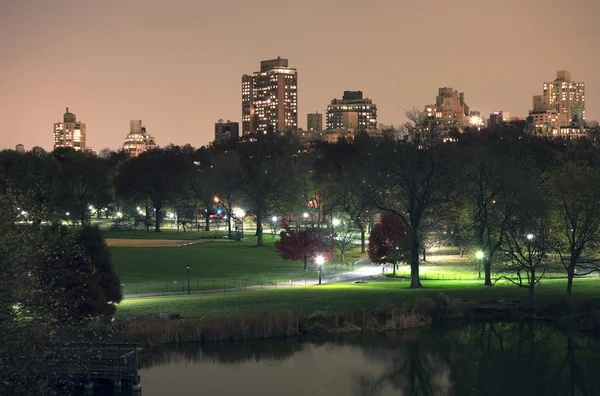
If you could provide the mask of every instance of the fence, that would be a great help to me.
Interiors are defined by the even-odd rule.
[[[299,272],[284,274],[259,274],[248,276],[213,279],[205,279],[200,276],[193,277],[190,281],[190,292],[196,293],[210,293],[248,290],[249,288],[256,289],[274,288],[286,286],[304,286],[314,284],[318,282],[318,273],[315,269],[305,272]],[[153,295],[186,294],[188,290],[187,278],[183,278],[171,281],[165,281],[164,286],[135,285],[131,286],[124,285],[123,290],[124,294],[129,295]],[[355,270],[360,265],[350,263],[348,264],[329,264],[324,267],[321,273],[322,279]]]

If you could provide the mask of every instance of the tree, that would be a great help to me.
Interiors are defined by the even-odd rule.
[[[411,239],[409,235],[409,231],[403,218],[391,212],[387,212],[382,215],[380,222],[374,225],[370,235],[368,252],[369,258],[372,262],[382,264],[393,263],[393,274],[395,275],[398,261],[409,258],[410,246]]]
[[[510,275],[502,277],[520,287],[527,288],[529,304],[533,304],[535,287],[545,275],[547,268],[548,255],[551,245],[551,223],[550,200],[548,196],[549,188],[543,185],[539,180],[535,180],[527,187],[518,193],[517,206],[514,213],[507,225],[501,248],[506,259],[505,270]],[[516,274],[516,280],[511,276]]]
[[[396,135],[403,136],[403,140],[392,139],[388,138],[381,141],[378,146],[378,151],[371,156],[378,161],[376,168],[376,176],[371,181],[371,197],[374,204],[381,210],[393,213],[403,218],[410,231],[411,243],[411,254],[410,258],[411,274],[411,288],[417,288],[422,287],[419,274],[419,260],[423,220],[428,216],[431,209],[448,198],[444,193],[450,164],[449,148],[440,143],[439,134],[426,125],[422,116],[410,113],[411,120],[398,130]]]
[[[263,246],[262,218],[275,206],[277,201],[284,199],[288,189],[295,189],[287,183],[296,176],[291,172],[293,168],[289,158],[297,153],[286,139],[273,137],[241,142],[237,149],[242,172],[241,185],[245,200],[249,207],[256,217],[256,224],[257,246]]]
[[[186,174],[186,156],[184,150],[177,146],[169,146],[165,148],[148,150],[136,157],[130,159],[122,164],[115,181],[117,195],[123,199],[140,202],[150,201],[151,205],[155,212],[155,232],[160,232],[160,226],[162,210],[166,204],[176,199],[187,186],[185,178]]]
[[[286,222],[282,226],[283,229],[280,235],[280,240],[275,243],[276,253],[285,260],[304,261],[304,271],[307,272],[307,263],[310,258],[312,262],[317,255],[322,255],[329,261],[332,257],[331,249],[326,230],[312,227],[308,228],[296,229],[291,228]]]
[[[569,162],[553,172],[551,179],[556,189],[556,203],[554,207],[555,217],[555,223],[553,235],[555,240],[555,248],[567,273],[567,287],[566,291],[567,297],[571,298],[573,282],[577,267],[582,270],[583,274],[595,271],[598,260],[593,253],[599,240],[600,226],[600,191],[597,186],[600,185],[600,171],[580,163]]]
[[[216,194],[213,198],[216,206],[222,205],[227,217],[228,231],[228,238],[231,239],[231,219],[233,215],[233,209],[235,205],[239,204],[241,195],[240,186],[241,186],[242,170],[238,156],[233,152],[226,151],[218,153],[214,156],[213,175],[213,180]]]
[[[57,148],[52,152],[60,165],[60,175],[59,179],[60,189],[62,193],[59,199],[60,207],[71,214],[71,218],[76,219],[82,225],[88,223],[93,214],[108,205],[110,200],[109,187],[109,170],[107,162],[91,153],[87,153],[68,148]]]
[[[111,254],[100,229],[96,226],[92,226],[88,225],[75,232],[75,243],[81,247],[84,255],[85,255],[94,269],[94,273],[99,277],[99,286],[106,304],[101,314],[110,316],[114,314],[116,308],[115,304],[118,304],[123,299],[120,280],[113,266]]]
[[[368,218],[368,212],[373,206],[369,196],[370,189],[367,181],[370,179],[369,152],[372,143],[369,137],[356,137],[353,143],[340,142],[334,145],[326,145],[322,146],[325,157],[323,159],[326,165],[320,166],[326,170],[321,177],[324,181],[325,190],[328,197],[331,211],[341,211],[349,218],[360,232],[361,240],[361,252],[366,252],[366,230]]]
[[[331,230],[334,232],[333,238],[333,242],[335,247],[340,250],[341,258],[341,262],[344,263],[345,261],[345,254],[354,243],[357,238],[360,237],[360,233],[353,229],[345,222],[339,222],[341,223]]]
[[[507,161],[506,151],[510,152],[509,147],[496,145],[493,149],[480,146],[471,147],[464,157],[464,164],[457,192],[466,209],[470,214],[469,218],[472,219],[472,228],[468,225],[459,225],[462,230],[471,228],[475,231],[475,244],[484,254],[482,260],[484,268],[484,284],[492,287],[491,268],[495,254],[502,244],[505,231],[514,209],[514,194],[515,188],[511,188],[511,184],[515,181],[522,181],[522,177],[518,176],[519,172],[518,165],[513,161]],[[502,159],[498,157],[502,154]]]

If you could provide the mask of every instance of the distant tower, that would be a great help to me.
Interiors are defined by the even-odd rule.
[[[322,125],[323,115],[317,112],[315,113],[311,113],[307,114],[307,130],[310,131],[322,131]]]
[[[328,130],[346,129],[373,130],[377,128],[377,106],[373,103],[371,99],[363,98],[363,91],[344,91],[342,99],[333,99],[327,109],[327,114],[326,121]]]
[[[54,123],[54,148],[63,147],[70,147],[76,150],[86,150],[86,124],[76,120],[76,114],[70,113],[68,107],[63,117],[63,122]]]
[[[156,147],[155,138],[146,132],[146,128],[142,126],[142,120],[130,120],[130,132],[126,137],[123,144],[123,150],[131,156],[136,156],[149,149]]]
[[[571,80],[571,73],[568,71],[557,71],[557,78],[552,82],[545,82],[543,86],[543,92],[541,100],[542,108],[537,109],[534,107],[534,111],[558,111],[558,126],[570,126],[572,122],[581,123],[585,120],[585,82],[575,82]],[[534,96],[534,105],[539,104],[540,100]]]
[[[214,141],[217,142],[228,139],[239,139],[239,123],[235,122],[228,121],[225,123],[223,119],[219,119],[217,123],[215,123],[215,136]]]
[[[284,132],[298,129],[297,70],[288,66],[288,60],[279,57],[276,59],[261,61],[261,70],[250,75],[242,75],[242,134],[253,132],[263,133],[272,132]]]
[[[24,153],[25,152],[24,145],[22,144],[17,144],[15,148],[16,151],[20,153]]]

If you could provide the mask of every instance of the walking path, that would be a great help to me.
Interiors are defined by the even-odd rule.
[[[211,294],[218,293],[241,292],[263,290],[282,288],[288,287],[318,285],[318,279],[305,279],[304,281],[298,282],[281,282],[273,284],[255,285],[243,287],[210,289],[200,290],[192,290],[189,294]],[[339,274],[323,276],[321,280],[322,285],[323,284],[347,282],[365,279],[381,274],[381,266],[364,266],[356,270]],[[187,289],[186,291],[127,294],[122,297],[127,298],[134,298],[158,296],[177,295],[187,294]]]

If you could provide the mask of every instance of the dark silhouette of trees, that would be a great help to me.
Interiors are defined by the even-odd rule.
[[[115,181],[117,195],[122,198],[142,202],[149,201],[155,213],[155,232],[159,232],[161,223],[162,211],[166,204],[172,201],[184,191],[188,185],[185,179],[186,171],[186,156],[182,148],[177,146],[169,146],[162,149],[154,149],[146,151],[134,158],[130,159],[123,163]]]

